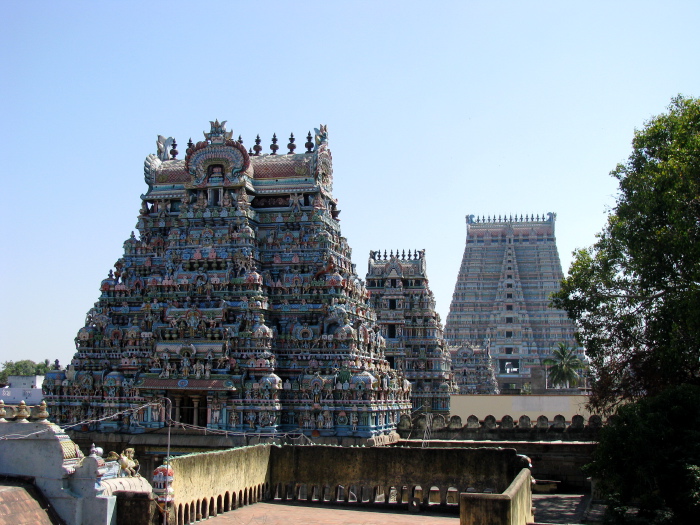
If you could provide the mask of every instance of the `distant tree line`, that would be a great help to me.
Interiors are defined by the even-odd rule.
[[[12,361],[6,361],[1,365],[2,369],[0,372],[0,384],[7,384],[9,376],[22,376],[45,375],[47,371],[52,369],[49,359],[45,359],[43,362],[37,363],[31,360],[21,360],[16,362]]]

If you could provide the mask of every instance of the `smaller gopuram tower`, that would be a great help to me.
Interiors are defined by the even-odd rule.
[[[440,316],[435,310],[435,300],[428,283],[424,250],[393,253],[393,249],[388,256],[385,249],[383,256],[381,251],[370,251],[366,281],[371,305],[377,313],[377,319],[387,343],[385,355],[391,366],[403,372],[412,385],[412,402],[414,411],[448,414],[450,409],[450,394],[455,393],[452,377],[450,352],[444,339]]]
[[[501,393],[519,393],[525,391],[544,393],[547,389],[546,372],[544,362],[560,342],[578,349],[581,359],[584,353],[575,341],[573,324],[562,310],[549,308],[550,295],[558,290],[563,274],[555,240],[555,213],[534,216],[467,217],[466,245],[446,324],[446,338],[451,345],[488,348],[497,365],[496,373]]]

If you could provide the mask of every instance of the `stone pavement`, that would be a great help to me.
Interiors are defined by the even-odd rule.
[[[270,503],[257,503],[207,520],[213,525],[309,525],[314,524],[337,525],[459,525],[459,514],[439,514],[428,512],[413,514],[404,509],[393,512],[363,508],[334,507],[330,506]],[[558,494],[554,495],[534,495],[535,519],[537,524],[561,524],[574,525],[586,523],[599,523],[602,516],[600,505],[590,505],[590,495],[573,494],[575,495]]]
[[[459,525],[459,514],[450,515],[429,513],[412,514],[405,510],[401,512],[390,512],[363,508],[351,509],[344,507],[318,506],[310,506],[270,503],[256,503],[206,520],[209,525],[311,525],[315,524],[334,525]]]
[[[545,524],[580,524],[584,523],[584,518],[590,502],[590,495],[572,494],[554,494],[550,495],[533,495],[533,505],[535,508],[535,522]]]

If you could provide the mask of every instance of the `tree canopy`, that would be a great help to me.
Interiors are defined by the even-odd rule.
[[[681,385],[670,388],[659,394],[620,406],[616,414],[601,431],[593,462],[587,469],[598,481],[598,489],[609,496],[608,515],[612,523],[686,524],[696,523],[700,507],[700,387],[691,385]],[[641,509],[635,518],[627,514],[627,505],[632,502]]]
[[[2,364],[2,370],[0,370],[0,383],[7,383],[8,376],[14,375],[18,376],[22,375],[26,376],[39,375],[43,375],[52,368],[48,359],[38,364],[31,360],[22,360],[15,362],[11,361],[7,361]]]
[[[585,348],[591,362],[593,395],[591,405],[602,412],[611,411],[618,403],[657,394],[678,383],[700,385],[700,100],[678,96],[672,100],[667,113],[654,117],[634,136],[631,155],[610,174],[619,181],[619,193],[605,227],[592,247],[578,251],[560,290],[553,298],[553,306],[565,309],[577,325],[579,341]]]

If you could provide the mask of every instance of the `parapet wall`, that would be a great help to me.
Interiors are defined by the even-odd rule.
[[[246,499],[251,488],[257,493],[260,486],[266,486],[269,482],[269,470],[271,449],[271,445],[257,445],[237,449],[185,455],[171,459],[170,463],[175,473],[173,485],[176,501],[196,501],[207,500],[213,495],[225,497],[235,501]]]
[[[469,488],[479,491],[490,490],[496,492],[504,491],[523,465],[513,449],[496,449],[492,448],[472,449],[443,448],[423,449],[397,447],[355,448],[312,446],[285,446],[275,448],[272,455],[271,481],[284,486],[303,484],[320,488],[327,487],[334,489],[339,486],[347,488],[353,485],[372,488],[381,487],[383,493],[390,494],[390,487],[409,487],[419,485],[427,491],[430,487],[439,487],[445,494],[450,486],[464,492]]]
[[[460,525],[476,525],[493,524],[524,525],[533,522],[532,505],[531,478],[530,473],[527,469],[523,469],[511,484],[502,494],[464,493],[460,494]]]
[[[421,448],[425,446],[429,447],[479,448],[488,447],[515,449],[517,453],[529,457],[532,462],[531,470],[533,477],[539,480],[553,480],[559,482],[561,490],[572,490],[577,491],[590,489],[590,482],[582,467],[592,461],[592,455],[598,443],[585,441],[579,442],[559,442],[543,441],[539,442],[521,441],[485,441],[433,440],[426,442],[417,438],[416,440],[407,440],[400,442],[399,446]]]
[[[588,406],[590,395],[560,394],[545,394],[515,395],[501,394],[497,395],[485,394],[454,394],[450,396],[450,414],[458,416],[465,422],[470,415],[475,415],[481,419],[490,414],[497,415],[508,414],[519,417],[524,415],[534,420],[543,415],[551,420],[556,416],[561,415],[570,423],[575,415],[580,415],[587,419],[595,413],[589,411]]]
[[[175,503],[171,516],[172,522],[183,523],[201,519],[264,499],[280,501],[314,501],[320,503],[382,505],[401,504],[450,507],[457,512],[460,492],[501,493],[507,489],[526,463],[513,449],[493,448],[474,449],[458,448],[439,448],[425,449],[394,447],[380,447],[298,446],[259,445],[251,447],[183,456],[171,460],[174,476]]]
[[[542,414],[534,420],[525,414],[516,419],[507,414],[498,421],[492,414],[480,419],[474,415],[470,415],[463,424],[462,417],[452,415],[448,420],[440,415],[433,416],[429,434],[431,439],[440,440],[517,441],[594,441],[604,421],[597,415],[591,415],[587,419],[580,415],[574,415],[569,423],[562,414],[550,419]],[[421,439],[426,433],[427,420],[425,416],[421,415],[411,421],[407,416],[402,416],[397,430],[402,439]]]

